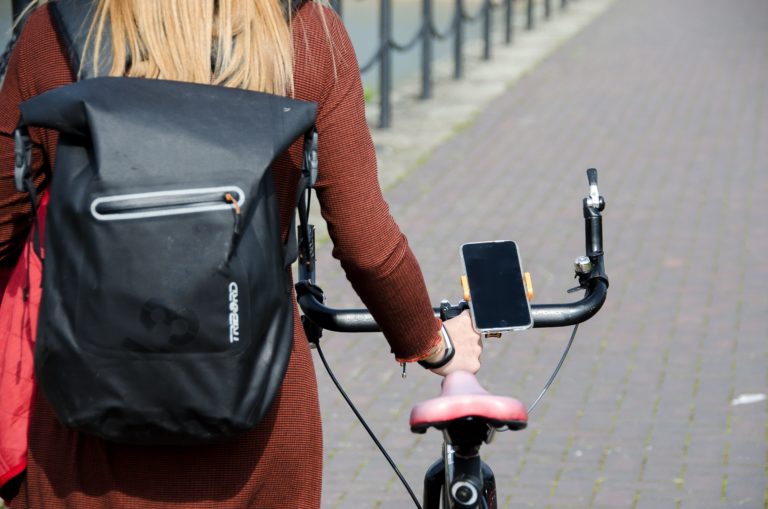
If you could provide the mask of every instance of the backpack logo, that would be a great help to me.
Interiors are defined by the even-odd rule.
[[[180,348],[191,344],[197,337],[199,330],[199,322],[197,316],[191,309],[179,306],[175,307],[160,299],[152,298],[144,302],[140,312],[140,321],[146,333],[141,340],[126,338],[127,344],[138,351],[166,351],[170,348]]]
[[[229,286],[229,337],[230,343],[239,342],[239,311],[238,286],[236,282],[231,282]]]

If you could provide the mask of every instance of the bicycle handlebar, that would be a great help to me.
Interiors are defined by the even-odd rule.
[[[573,303],[550,304],[531,304],[531,313],[535,328],[569,326],[588,320],[598,312],[607,298],[608,278],[604,270],[602,235],[602,219],[601,212],[606,205],[597,188],[597,170],[590,168],[587,172],[590,195],[582,201],[585,224],[585,239],[587,256],[577,259],[577,273],[580,285],[576,289],[583,289],[587,292],[582,299]],[[356,333],[369,332],[380,332],[380,328],[367,309],[335,309],[324,305],[322,290],[309,281],[301,281],[296,286],[298,302],[306,318],[319,328],[338,332]],[[464,300],[453,307],[445,300],[439,308],[434,308],[435,316],[444,319],[450,318],[469,308]]]
[[[606,299],[608,284],[605,279],[593,279],[584,298],[573,303],[553,304],[531,304],[531,311],[533,322],[533,327],[539,328],[548,327],[558,327],[572,325],[588,320],[598,312]],[[321,303],[312,293],[308,292],[298,297],[298,301],[306,317],[314,323],[324,329],[339,332],[355,333],[372,332],[380,332],[380,328],[367,309],[333,309]],[[452,314],[457,314],[466,308],[461,302],[458,306],[451,306]],[[445,318],[441,313],[441,308],[434,308],[435,316]]]

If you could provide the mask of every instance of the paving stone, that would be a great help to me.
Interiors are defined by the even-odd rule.
[[[768,300],[765,296],[768,241],[768,30],[768,2],[754,0],[735,3],[686,0],[618,0],[602,4],[604,12],[576,35],[540,56],[525,73],[514,76],[501,56],[476,76],[511,82],[514,86],[483,86],[469,81],[437,86],[435,101],[416,105],[412,123],[396,112],[393,131],[374,133],[380,151],[385,197],[419,258],[433,299],[459,299],[457,246],[469,240],[512,238],[520,243],[525,268],[533,273],[538,302],[570,301],[571,261],[584,250],[581,199],[586,193],[585,168],[600,169],[600,188],[607,200],[604,223],[607,269],[611,282],[608,300],[598,316],[583,325],[557,382],[532,415],[528,430],[502,434],[482,451],[497,476],[500,507],[705,509],[766,506],[768,402],[732,405],[740,394],[768,394]],[[410,405],[438,394],[438,379],[413,367],[404,381],[378,335],[354,336],[328,333],[324,343],[326,354],[419,494],[424,471],[440,452],[440,434],[413,437],[406,427]],[[408,499],[330,384],[318,370],[326,447],[323,508],[408,507]],[[570,331],[534,329],[488,345],[479,378],[491,391],[532,402],[558,361]],[[334,307],[360,306],[324,244],[320,252],[320,282]],[[559,19],[594,8],[599,0],[578,0]],[[462,101],[474,88],[490,94],[473,110]],[[421,141],[432,133],[431,117],[447,125],[432,144]],[[540,44],[519,39],[523,53]]]

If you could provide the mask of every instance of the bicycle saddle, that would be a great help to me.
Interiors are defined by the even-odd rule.
[[[527,426],[527,411],[521,402],[512,398],[492,395],[483,388],[473,374],[463,371],[457,371],[446,376],[443,382],[440,396],[420,403],[412,408],[410,419],[411,432],[424,434],[430,426],[442,430],[457,420],[466,419],[479,420],[496,429],[506,426],[511,430],[520,430]]]

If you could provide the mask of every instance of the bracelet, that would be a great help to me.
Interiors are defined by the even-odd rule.
[[[440,330],[445,346],[445,353],[442,359],[436,362],[429,362],[425,360],[419,360],[418,363],[426,369],[437,369],[442,367],[449,363],[453,358],[455,354],[455,349],[453,344],[447,331],[443,325]]]

